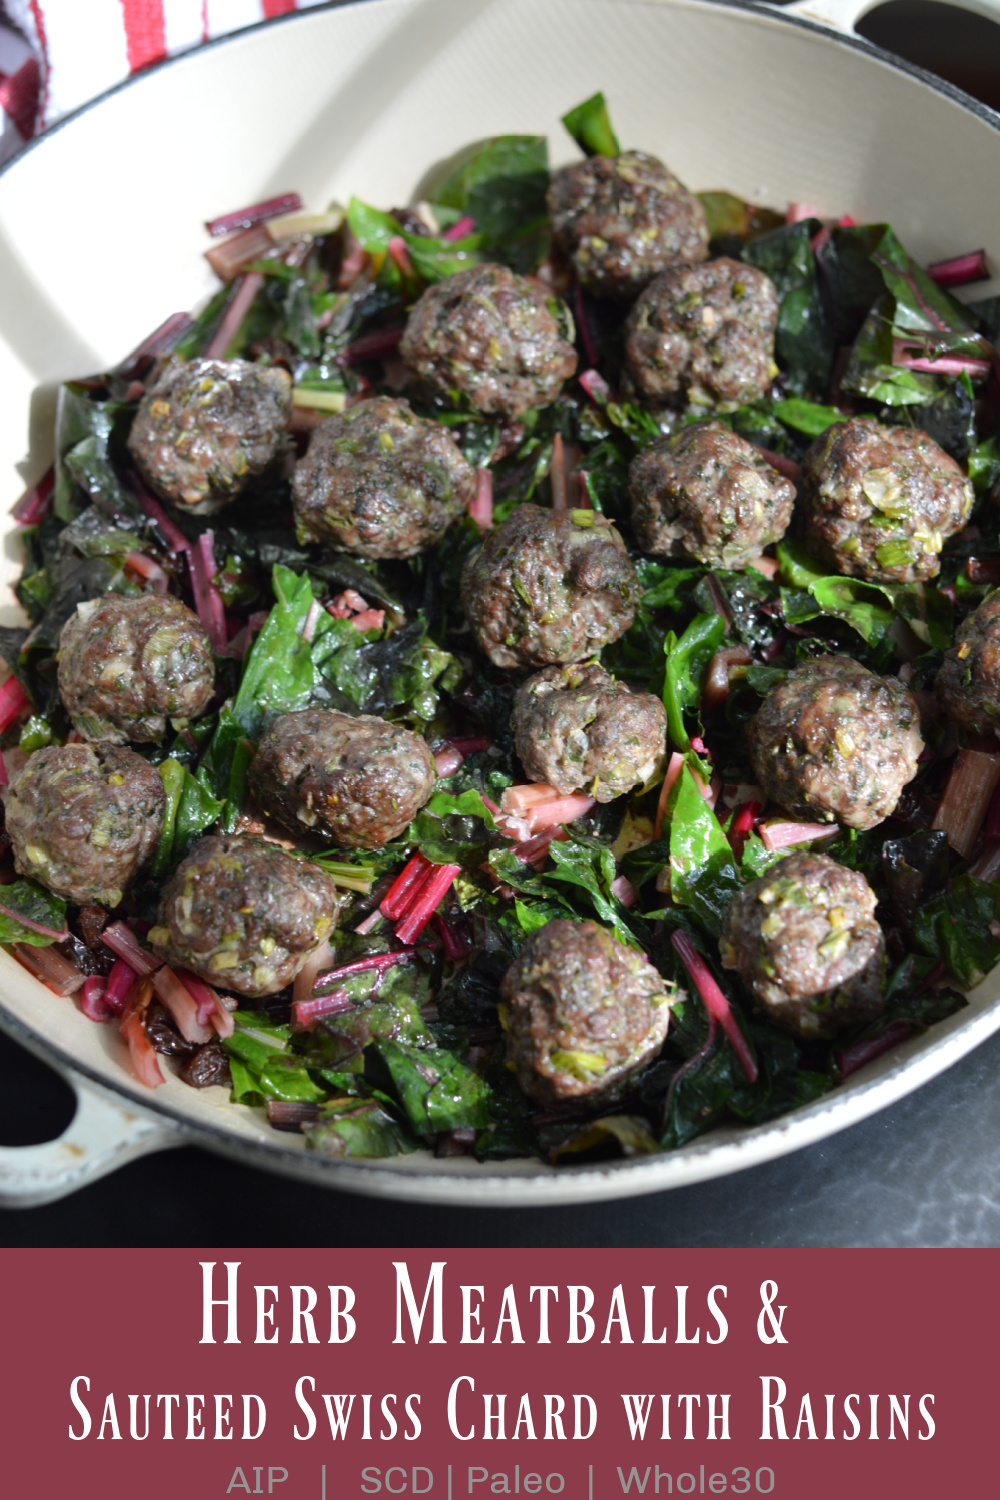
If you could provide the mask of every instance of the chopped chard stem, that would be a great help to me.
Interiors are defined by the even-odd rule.
[[[837,823],[817,824],[798,823],[789,821],[779,822],[761,825],[759,832],[765,848],[772,852],[780,849],[831,837],[839,831]]]
[[[258,272],[251,272],[243,276],[215,331],[204,350],[204,358],[221,358],[225,357],[264,281],[263,275]]]
[[[574,286],[574,309],[576,322],[584,357],[589,367],[594,367],[598,362],[599,355],[590,329],[581,285],[577,279]],[[581,386],[584,378],[581,377]]]
[[[31,526],[39,524],[51,511],[54,492],[55,478],[55,467],[50,467],[37,483],[28,489],[15,504],[11,513],[18,525]]]
[[[213,651],[218,656],[226,656],[228,646],[225,618],[225,608],[221,595],[213,580],[218,575],[214,555],[214,531],[206,530],[198,539],[197,545],[190,549],[187,554],[192,586],[197,612],[209,636]]]
[[[602,407],[606,405],[612,393],[608,384],[595,368],[591,368],[583,372],[579,377],[579,383],[589,397],[597,406]]]
[[[450,243],[464,239],[474,233],[476,229],[476,223],[473,218],[465,216],[460,219],[439,237],[444,241]]]
[[[209,234],[214,237],[232,234],[236,231],[249,229],[282,215],[300,212],[303,208],[303,201],[298,193],[290,192],[217,217],[207,222],[205,226]]]
[[[12,674],[0,687],[0,734],[6,732],[32,706],[18,679]]]
[[[948,288],[990,279],[990,272],[984,249],[980,249],[970,253],[932,264],[927,266],[927,273],[941,288]]]
[[[394,354],[398,348],[405,328],[403,323],[390,328],[380,329],[362,336],[346,347],[337,357],[337,364],[350,366],[374,361]]]
[[[104,997],[108,981],[97,976],[91,976],[85,980],[80,990],[82,1011],[87,1018],[98,1023],[112,1019],[115,1013],[104,1001]]]
[[[402,236],[394,236],[389,239],[386,249],[389,255],[396,265],[403,277],[412,277],[414,273],[406,243]]]
[[[154,1088],[166,1083],[155,1052],[146,1032],[142,1020],[153,992],[152,980],[146,979],[133,986],[127,1001],[119,1025],[120,1034],[127,1044],[134,1069],[140,1081],[147,1087]]]
[[[1000,753],[960,748],[955,755],[948,781],[931,826],[933,830],[945,830],[950,844],[962,858],[968,859],[971,855],[992,799],[1000,783]]]
[[[447,778],[454,774],[461,766],[465,758],[463,754],[452,745],[447,745],[432,753],[438,778]]]
[[[344,391],[313,389],[295,385],[292,392],[293,408],[340,414],[345,409],[347,397]]]
[[[311,1030],[328,1016],[352,1009],[354,1004],[346,992],[341,990],[325,993],[310,999],[294,1001],[291,1008],[291,1029],[297,1033]]]
[[[913,1029],[911,1023],[905,1020],[897,1020],[890,1023],[881,1034],[876,1037],[858,1041],[834,1054],[838,1070],[842,1081],[866,1064],[898,1045],[909,1037]]]
[[[727,836],[737,861],[741,859],[745,845],[753,829],[756,820],[763,811],[765,803],[754,800],[750,800],[741,804],[735,813]]]
[[[128,475],[129,486],[142,508],[157,527],[167,545],[175,555],[189,553],[193,545],[166,514],[159,502],[149,493],[134,472]]]
[[[561,434],[557,432],[553,438],[552,451],[549,469],[552,497],[552,508],[555,512],[568,510],[568,487],[563,440]]]
[[[66,997],[83,988],[86,977],[62,955],[50,948],[13,942],[9,950],[19,963],[57,995]]]
[[[101,941],[119,958],[124,960],[140,978],[150,974],[160,965],[160,960],[141,948],[134,934],[124,922],[118,921],[105,928],[101,935]]]
[[[227,282],[234,281],[247,266],[273,252],[273,243],[266,229],[261,226],[239,232],[206,252],[206,258],[222,281]]]
[[[297,1101],[269,1099],[266,1104],[268,1122],[276,1129],[283,1130],[300,1131],[303,1126],[314,1124],[322,1118],[321,1107],[316,1103]]]
[[[118,958],[112,967],[103,997],[104,1003],[114,1014],[120,1016],[123,1012],[128,995],[137,977],[136,970],[123,959]]]
[[[190,1043],[203,1046],[212,1039],[213,1032],[200,1021],[195,998],[176,973],[168,966],[164,965],[153,975],[153,983],[156,993],[177,1026],[183,1038]]]
[[[167,594],[169,587],[169,579],[164,570],[153,560],[142,553],[133,551],[126,556],[124,565],[127,569],[136,574],[146,582],[152,585],[153,591],[159,594]]]
[[[406,944],[412,944],[423,930],[451,887],[455,878],[460,872],[460,866],[447,864],[433,867],[434,872],[420,889],[396,931],[396,940]]]
[[[749,1046],[732,1011],[730,1003],[717,983],[707,964],[686,933],[675,929],[671,936],[671,942],[695,985],[710,1017],[714,1017],[722,1027],[734,1049],[749,1081],[755,1083],[759,1071]]]
[[[180,312],[170,316],[127,356],[117,369],[122,378],[127,378],[157,356],[173,349],[194,325],[194,321],[188,313]]]
[[[409,860],[390,888],[380,905],[381,914],[390,920],[395,920],[403,915],[414,893],[433,867],[430,862],[418,851]]]
[[[469,505],[469,515],[481,531],[487,531],[493,526],[493,488],[492,475],[488,469],[482,467],[477,470],[477,487],[476,494]]]

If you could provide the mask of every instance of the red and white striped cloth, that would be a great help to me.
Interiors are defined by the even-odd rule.
[[[7,158],[25,142],[63,116],[145,66],[241,28],[317,4],[322,0],[0,0],[0,162]]]

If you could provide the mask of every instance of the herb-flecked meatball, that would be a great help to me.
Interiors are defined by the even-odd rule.
[[[808,536],[837,571],[875,581],[912,582],[933,578],[940,570],[939,556],[945,540],[964,526],[973,505],[973,488],[957,463],[920,429],[883,426],[873,419],[856,418],[834,424],[810,446],[803,461],[804,517]]]
[[[622,945],[612,933],[593,922],[556,919],[530,936],[501,982],[501,1019],[507,1033],[507,1059],[524,1091],[544,1106],[605,1104],[621,1096],[642,1067],[658,1054],[667,1033],[671,1003],[678,997],[673,984],[665,979],[643,954]]]
[[[703,206],[655,156],[634,150],[614,157],[594,156],[556,172],[547,197],[555,242],[572,261],[582,285],[597,295],[629,302],[658,274],[673,264],[703,261],[708,254],[709,234]]]
[[[584,790],[600,802],[608,802],[635,787],[647,783],[664,760],[666,748],[666,712],[660,699],[650,693],[635,692],[612,677],[597,662],[548,667],[529,678],[516,693],[511,719],[517,753],[530,780],[547,783],[563,794]]]
[[[461,579],[461,598],[475,641],[495,665],[508,668],[529,667],[583,660],[620,636],[633,622],[639,590],[636,573],[617,530],[604,516],[589,510],[549,511],[529,503],[518,506],[501,526],[487,535],[484,546],[466,561]]]
[[[58,688],[75,728],[86,740],[157,741],[165,735],[168,720],[176,724],[197,718],[207,708],[214,691],[214,660],[208,635],[199,618],[176,597],[149,593],[131,597],[112,593],[80,605],[64,627],[59,642]]]
[[[768,796],[794,815],[831,821],[835,819],[860,830],[873,827],[892,813],[903,787],[914,777],[923,745],[917,701],[896,678],[882,678],[849,658],[826,655],[795,669],[773,688],[747,727],[750,758],[756,777]]]
[[[435,789],[436,773],[433,758],[422,736],[374,716],[353,717],[337,711],[310,709],[279,716],[263,736],[249,772],[249,786],[258,805],[295,832],[312,831],[346,848],[379,848],[401,834]]]
[[[476,411],[513,417],[553,402],[576,369],[572,318],[563,304],[546,293],[542,286],[499,265],[485,263],[443,279],[425,290],[411,311],[399,350],[404,362],[435,398],[452,406],[463,396]]]
[[[772,468],[760,451],[720,421],[692,424],[649,445],[632,462],[629,472],[633,528],[644,551],[661,556],[687,556],[711,567],[745,568],[767,546],[781,539],[790,522],[795,499],[795,486]]]
[[[331,932],[339,903],[334,883],[316,863],[296,858],[276,844],[247,835],[210,836],[197,842],[170,878],[161,894],[157,923],[147,937],[159,956],[226,990],[253,997],[276,993],[292,981],[314,948]]]
[[[57,895],[77,904],[117,905],[157,846],[163,823],[166,793],[158,769],[132,750],[107,742],[94,745],[82,743],[45,747],[32,753],[8,790],[5,803],[6,823],[18,873],[35,879]]]
[[[306,455],[296,465],[292,489],[299,540],[327,543],[335,549],[371,558],[408,558],[440,541],[448,526],[466,509],[476,493],[476,474],[445,427],[415,415],[404,400],[377,396],[322,422],[313,432]]]
[[[253,479],[265,471],[277,454],[292,411],[292,381],[287,371],[238,359],[229,361],[199,358],[186,363],[177,359],[168,360],[141,401],[128,440],[129,449],[144,480],[159,496],[195,514],[208,514],[227,504]]]
[[[723,967],[736,970],[772,1022],[805,1038],[830,1038],[846,1027],[870,1022],[882,1011],[885,947],[882,931],[874,917],[876,896],[861,873],[847,869],[825,855],[800,854],[787,857],[737,894],[728,908],[719,942]]]
[[[674,266],[657,277],[642,293],[629,315],[626,326],[626,370],[643,400],[708,407],[736,405],[762,398],[777,371],[774,361],[774,337],[780,304],[773,283],[762,271],[741,262],[723,257],[703,264]]]
[[[974,733],[989,735],[1000,732],[1000,590],[993,593],[961,622],[953,644],[946,653],[935,683],[936,693],[948,719],[957,726]]]

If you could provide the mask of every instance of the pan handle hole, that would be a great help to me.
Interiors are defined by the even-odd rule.
[[[861,17],[856,25],[857,32],[871,42],[948,81],[995,109],[1000,110],[1000,25],[980,15],[934,0],[892,0]]]
[[[73,1092],[61,1076],[5,1034],[0,1033],[0,1146],[27,1146],[40,1144],[58,1138],[67,1129],[76,1112],[76,1100]]]

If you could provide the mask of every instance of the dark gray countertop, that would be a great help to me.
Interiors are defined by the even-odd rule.
[[[220,1161],[190,1147],[138,1161],[64,1202],[31,1211],[0,1213],[0,1246],[111,1245],[634,1246],[694,1247],[931,1246],[1000,1246],[1000,1035],[948,1072],[884,1113],[818,1145],[742,1174],[671,1193],[612,1203],[545,1210],[467,1211],[395,1205],[312,1188]],[[864,17],[858,29],[870,39],[945,77],[1000,108],[1000,27],[923,0],[895,0]],[[0,1142],[13,1144],[49,1138],[60,1131],[72,1112],[69,1094],[60,1079],[0,1034]]]
[[[458,1210],[385,1203],[309,1187],[216,1159],[194,1148],[182,1148],[138,1161],[63,1202],[28,1211],[0,1213],[0,1246],[70,1245],[520,1246],[808,1247],[821,1246],[935,1246],[997,1247],[1000,1243],[1000,1036],[995,1036],[968,1058],[894,1107],[818,1145],[750,1171],[670,1193],[590,1206],[524,1210]],[[69,1113],[63,1082],[6,1037],[0,1036],[0,1140],[13,1144],[46,1138],[62,1128]]]

